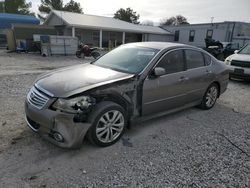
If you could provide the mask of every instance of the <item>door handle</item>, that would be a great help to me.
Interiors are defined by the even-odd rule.
[[[189,78],[184,76],[182,76],[181,78],[180,76],[179,82],[183,82],[189,80]]]

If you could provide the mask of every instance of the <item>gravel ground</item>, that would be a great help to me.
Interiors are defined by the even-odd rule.
[[[238,81],[231,81],[225,94],[223,94],[214,108],[208,111],[192,108],[170,115],[137,124],[127,131],[121,140],[115,145],[105,148],[98,148],[85,141],[81,149],[77,150],[67,150],[59,148],[43,140],[25,125],[23,104],[26,94],[38,75],[52,69],[84,62],[74,57],[54,57],[44,58],[33,54],[8,54],[0,52],[0,163],[0,187],[28,187],[61,187],[172,187],[243,187],[250,188],[250,83]]]

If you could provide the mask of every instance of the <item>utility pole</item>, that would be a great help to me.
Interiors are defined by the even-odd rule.
[[[213,25],[214,17],[211,17],[211,25]]]

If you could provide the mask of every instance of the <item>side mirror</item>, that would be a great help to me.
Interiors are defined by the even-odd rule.
[[[236,50],[235,49],[234,54],[236,54],[240,51],[238,50]]]
[[[160,67],[155,67],[153,71],[153,75],[157,77],[161,76],[166,74],[166,72],[164,68]]]

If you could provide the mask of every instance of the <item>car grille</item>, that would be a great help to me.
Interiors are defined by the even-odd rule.
[[[250,68],[250,62],[242,61],[232,60],[231,65],[236,66]]]
[[[33,86],[30,90],[27,96],[27,99],[30,104],[39,109],[41,109],[45,106],[49,99],[48,97],[38,90]]]

